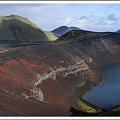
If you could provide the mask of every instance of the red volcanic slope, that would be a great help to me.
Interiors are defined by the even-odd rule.
[[[85,91],[91,88],[91,85],[96,84],[96,78],[99,76],[96,76],[96,71],[94,70],[95,66],[90,62],[91,58],[79,51],[69,44],[66,44],[56,45],[51,44],[45,45],[36,46],[13,50],[14,51],[4,53],[0,55],[0,61],[1,59],[0,68],[0,98],[1,96],[0,103],[0,114],[3,115],[62,115],[71,115],[70,110],[69,112],[70,107],[78,108],[77,104],[77,100],[78,96],[82,95]],[[80,89],[82,90],[80,94]],[[81,88],[84,87],[84,90]],[[84,81],[84,85],[82,85]],[[88,66],[91,65],[91,67]]]

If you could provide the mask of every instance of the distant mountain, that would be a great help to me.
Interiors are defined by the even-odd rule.
[[[115,32],[120,33],[120,29]]]
[[[49,41],[53,40],[52,41],[56,39],[56,37],[51,33],[45,32],[42,30],[36,25],[30,21],[26,18],[21,17],[16,15],[12,15],[8,16],[0,16],[0,40],[13,40],[23,42],[29,42],[44,41]]]
[[[59,27],[51,31],[53,33],[57,36],[59,37],[63,35],[72,30],[80,30],[80,28],[74,27],[60,26],[62,27]]]

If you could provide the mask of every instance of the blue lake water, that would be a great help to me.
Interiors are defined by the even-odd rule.
[[[120,105],[120,65],[113,65],[111,66],[106,66],[103,70],[102,77],[103,75],[102,82],[97,86],[96,86],[93,88],[83,96],[83,99],[101,108],[108,109],[109,109],[115,106]]]

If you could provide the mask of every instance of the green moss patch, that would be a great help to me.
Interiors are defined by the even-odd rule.
[[[89,104],[83,100],[77,99],[77,103],[79,108],[80,108],[81,111],[89,113],[96,113],[101,112],[101,110],[97,108],[96,108],[93,106]]]

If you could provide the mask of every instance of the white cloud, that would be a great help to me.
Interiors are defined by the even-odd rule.
[[[98,16],[100,17],[93,15],[85,16],[81,16],[81,17],[76,19],[74,18],[68,18],[70,19],[66,18],[64,22],[65,23],[66,23],[65,25],[71,26],[75,26],[80,28],[83,29],[94,31],[115,31],[120,28],[120,19],[113,14],[110,14],[106,16]],[[67,19],[67,23],[66,21]]]
[[[65,25],[67,25],[73,21],[75,20],[71,17],[67,17],[66,19],[65,17],[64,24]]]

